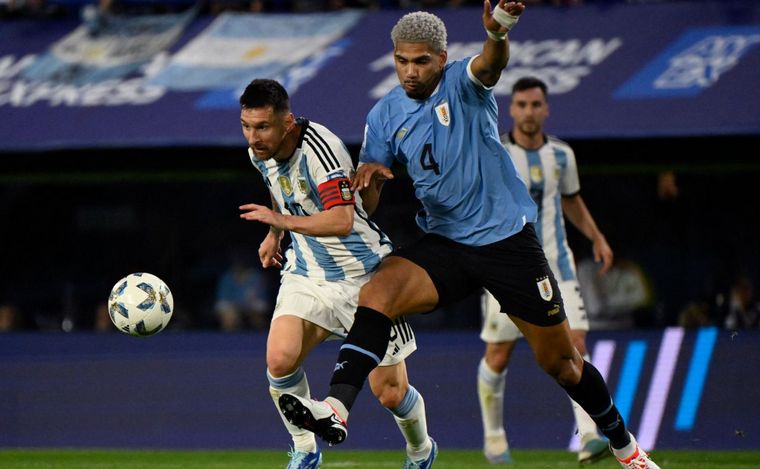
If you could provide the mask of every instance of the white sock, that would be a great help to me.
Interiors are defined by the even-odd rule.
[[[571,399],[570,399],[581,444],[581,448],[590,441],[599,437],[596,424],[580,405]],[[590,357],[587,353],[583,358],[590,363]]]
[[[623,460],[630,458],[634,453],[638,445],[633,435],[629,433],[631,440],[629,444],[622,448],[618,449],[612,448],[612,452],[618,459]]]
[[[410,385],[402,401],[396,409],[388,409],[393,415],[400,430],[406,441],[406,450],[409,457],[412,461],[417,461],[427,459],[432,449],[432,443],[428,434],[427,428],[425,407],[423,398],[414,387]]]
[[[503,373],[498,373],[490,369],[483,358],[480,362],[478,369],[478,391],[484,434],[485,438],[496,436],[506,435],[503,420],[504,398],[504,393],[507,369]]]
[[[307,430],[303,430],[288,422],[282,414],[279,408],[278,400],[281,394],[286,393],[292,394],[306,398],[310,398],[310,391],[305,371],[300,367],[293,374],[278,378],[274,378],[267,369],[267,377],[270,384],[269,391],[278,413],[281,417],[286,428],[292,437],[294,449],[299,451],[314,452],[317,448],[315,434]]]

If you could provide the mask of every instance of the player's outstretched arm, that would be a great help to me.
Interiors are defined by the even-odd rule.
[[[240,218],[250,221],[255,221],[266,224],[275,230],[296,232],[308,236],[348,236],[353,228],[354,204],[334,206],[328,210],[305,216],[283,214],[274,211],[265,206],[254,204],[246,204],[239,207],[242,212]]]
[[[484,0],[483,7],[483,24],[488,37],[484,44],[482,53],[473,60],[471,67],[472,74],[485,86],[494,86],[500,78],[502,70],[506,67],[509,57],[509,44],[507,32],[516,24],[519,17],[525,9],[525,5],[520,2],[509,2],[505,0],[501,0],[492,11],[490,0]]]
[[[580,194],[577,194],[571,197],[562,197],[562,210],[567,219],[592,242],[592,249],[595,262],[602,263],[600,273],[604,274],[611,268],[614,260],[614,254],[605,237],[598,227]]]

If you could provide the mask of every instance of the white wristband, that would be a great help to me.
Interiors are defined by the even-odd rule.
[[[495,41],[503,41],[506,39],[507,33],[505,32],[495,32],[488,30],[486,30],[488,37]]]
[[[502,8],[497,5],[494,9],[492,15],[493,17],[499,24],[507,29],[507,31],[511,30],[518,21],[520,17],[511,15]]]

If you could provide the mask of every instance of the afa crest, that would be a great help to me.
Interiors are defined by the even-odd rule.
[[[290,179],[286,176],[279,176],[278,179],[279,184],[282,190],[286,196],[291,196],[293,193],[293,188],[291,184]]]
[[[300,177],[297,180],[297,186],[299,190],[302,194],[308,194],[309,190],[308,184],[306,178]]]
[[[350,188],[350,184],[348,180],[344,178],[344,180],[339,181],[339,187],[340,193],[342,200],[347,201],[352,200],[353,196]]]
[[[540,165],[534,165],[530,166],[530,178],[533,183],[539,183],[543,181],[543,171]]]

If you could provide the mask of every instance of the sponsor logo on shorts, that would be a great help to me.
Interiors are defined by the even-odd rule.
[[[553,308],[548,311],[547,314],[548,316],[552,316],[557,314],[560,312],[560,308],[561,309],[559,304],[555,304]]]
[[[546,301],[550,301],[553,296],[553,291],[551,283],[548,276],[537,279],[537,285],[541,298]]]
[[[334,371],[340,370],[344,369],[345,365],[349,362],[347,361],[342,361],[344,362],[339,362],[335,364]]]

